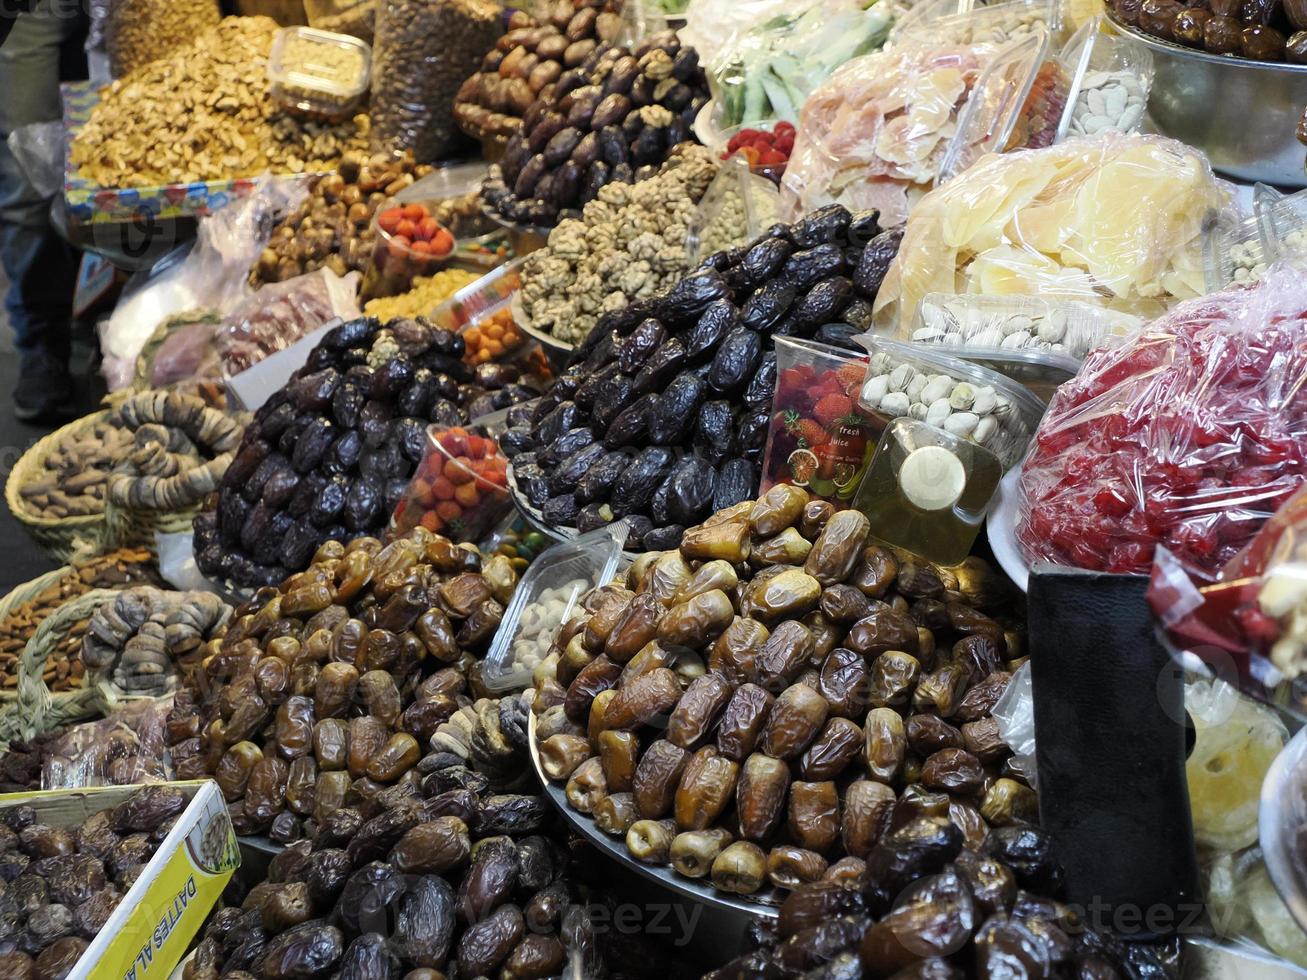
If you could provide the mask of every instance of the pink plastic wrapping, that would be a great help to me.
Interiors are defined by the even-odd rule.
[[[228,375],[239,373],[265,357],[289,346],[334,318],[353,319],[361,315],[357,303],[358,273],[350,273],[342,277],[325,268],[278,283],[265,285],[231,312],[217,332],[217,344],[223,367]]]
[[[907,222],[903,242],[875,302],[877,326],[907,330],[926,294],[1037,295],[1050,299],[1078,301],[1144,317],[1158,316],[1180,301],[1206,293],[1201,238],[1203,223],[1211,213],[1230,206],[1229,187],[1217,181],[1201,152],[1166,138],[1106,132],[1094,137],[1068,140],[1048,148],[987,155],[919,200]]]
[[[1042,421],[1020,482],[1023,499],[1017,532],[1025,559],[1117,572],[1149,572],[1158,546],[1166,547],[1184,565],[1213,574],[1245,546],[1272,513],[1301,486],[1307,473],[1307,292],[1300,269],[1278,268],[1254,288],[1230,290],[1186,303],[1132,335],[1122,346],[1091,352],[1077,377],[1061,386]]]
[[[217,324],[202,320],[179,327],[167,335],[155,353],[151,363],[149,381],[151,387],[160,388],[191,379],[210,378],[218,379],[222,376],[214,345]]]
[[[165,761],[166,743],[165,723],[172,704],[172,697],[128,702],[105,719],[74,726],[55,742],[43,764],[41,788],[47,790],[80,788],[104,785],[124,785],[167,780],[170,775]]]

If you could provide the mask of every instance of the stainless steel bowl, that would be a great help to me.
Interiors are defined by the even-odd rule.
[[[1216,55],[1167,42],[1113,20],[1114,27],[1146,45],[1153,55],[1156,72],[1147,109],[1158,132],[1203,150],[1217,171],[1242,181],[1260,181],[1282,187],[1307,187],[1307,169],[1303,166],[1307,149],[1295,139],[1297,123],[1307,103],[1307,65],[1253,61],[1226,55]]]

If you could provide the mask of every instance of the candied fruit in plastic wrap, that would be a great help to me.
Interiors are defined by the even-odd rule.
[[[1026,559],[1122,573],[1148,573],[1159,545],[1199,572],[1214,573],[1250,541],[1268,518],[1302,485],[1307,469],[1307,295],[1300,270],[1280,267],[1254,287],[1234,289],[1185,303],[1127,338],[1121,346],[1092,351],[1078,376],[1060,387],[1042,421],[1021,478],[1022,508],[1016,533]]]
[[[1144,317],[1157,316],[1182,300],[1202,295],[1205,291],[1201,238],[1203,222],[1210,212],[1228,208],[1231,198],[1228,186],[1216,180],[1202,153],[1172,139],[1108,132],[1097,136],[1068,140],[1051,147],[985,156],[954,178],[924,196],[912,209],[900,249],[874,304],[877,326],[908,330],[921,300],[928,294],[1038,295],[1053,299],[1080,301]]]

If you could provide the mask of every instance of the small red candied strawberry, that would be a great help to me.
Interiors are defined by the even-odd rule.
[[[845,394],[828,393],[822,396],[816,403],[813,410],[814,417],[825,427],[829,428],[839,419],[849,414],[852,409],[852,400]]]

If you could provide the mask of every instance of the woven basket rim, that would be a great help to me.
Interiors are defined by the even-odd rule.
[[[63,565],[16,586],[0,598],[0,622],[8,617],[14,607],[33,598],[50,586],[55,584],[73,570],[71,565]],[[14,689],[0,688],[0,704],[6,703],[17,698],[16,686]]]
[[[105,513],[54,518],[40,516],[31,510],[19,492],[19,488],[26,482],[31,470],[36,469],[58,439],[68,432],[90,425],[97,419],[109,417],[109,411],[104,409],[79,418],[47,434],[35,443],[23,454],[10,472],[5,484],[5,499],[11,513],[18,520],[29,527],[42,528],[76,528],[92,526],[105,520]]]

